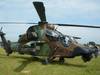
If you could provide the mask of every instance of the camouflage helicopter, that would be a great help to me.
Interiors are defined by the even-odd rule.
[[[77,56],[81,56],[83,61],[86,62],[91,60],[94,54],[95,55],[97,56],[98,54],[97,52],[98,50],[94,48],[87,47],[78,43],[76,40],[76,39],[80,39],[80,37],[76,37],[67,35],[65,35],[56,29],[54,25],[63,26],[81,27],[94,28],[100,28],[99,26],[95,26],[81,25],[62,24],[51,24],[47,22],[45,12],[45,8],[43,2],[33,2],[34,7],[35,7],[40,19],[40,23],[39,21],[38,24],[34,26],[34,25],[29,27],[25,33],[26,34],[23,34],[19,35],[19,38],[17,44],[14,46],[12,46],[12,44],[9,40],[7,41],[5,37],[5,33],[2,31],[2,27],[0,31],[1,40],[2,40],[5,51],[7,53],[7,57],[8,56],[14,52],[18,52],[20,54],[26,54],[34,56],[32,57],[43,56],[43,63],[47,64],[51,62],[56,58],[59,58],[59,62],[64,63],[64,58],[73,58]],[[14,22],[0,22],[2,24],[36,24],[34,23],[30,23]],[[69,40],[66,40],[67,39]]]

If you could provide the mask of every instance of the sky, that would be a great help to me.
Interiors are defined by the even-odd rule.
[[[90,25],[94,25],[99,26],[100,24],[100,4],[100,0],[0,0],[0,22],[4,21],[11,22],[33,22],[38,23],[40,20],[34,7],[32,3],[34,1],[42,1],[44,4],[46,9],[46,13],[47,21],[50,23],[55,23],[72,24]],[[84,43],[86,43],[90,41],[95,41],[96,43],[100,43],[100,38],[99,33],[100,35],[100,29],[84,28],[66,27],[62,27],[58,26],[57,29],[58,30],[65,34],[73,36],[78,36],[82,38],[79,42]],[[25,33],[25,31],[32,25],[24,24],[18,24],[20,25],[12,24],[0,24],[0,27],[3,27],[3,30],[6,34],[7,39],[8,39],[12,41],[17,41],[19,35]]]

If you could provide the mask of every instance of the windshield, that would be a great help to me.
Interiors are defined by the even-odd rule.
[[[57,31],[52,30],[48,30],[47,28],[46,33],[47,35],[55,37],[59,37],[59,35],[55,32]]]

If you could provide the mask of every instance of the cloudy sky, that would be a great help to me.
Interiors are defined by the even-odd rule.
[[[39,18],[34,7],[32,3],[34,1],[40,1],[44,2],[44,4],[46,8],[46,13],[48,22],[53,23],[61,23],[76,24],[91,25],[95,25],[99,26],[100,24],[100,4],[100,0],[0,0],[0,23],[1,21],[14,22],[33,22],[37,23],[39,20]],[[94,41],[98,43],[100,43],[100,29],[81,28],[67,27],[58,27],[58,31],[59,30],[65,34],[66,34],[74,36],[78,36],[82,37],[81,41],[79,42],[85,43],[89,41]],[[6,37],[11,40],[13,41],[17,41],[18,39],[18,35],[19,35],[25,32],[28,27],[32,25],[11,25],[1,24],[0,27],[2,26],[3,27],[3,31],[6,32]]]

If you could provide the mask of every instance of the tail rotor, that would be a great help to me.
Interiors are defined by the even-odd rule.
[[[9,41],[7,41],[4,35],[6,34],[2,31],[3,27],[1,27],[0,31],[0,35],[3,45],[4,48],[6,53],[7,53],[7,56],[9,56],[9,54],[13,53],[12,52],[11,45]]]

